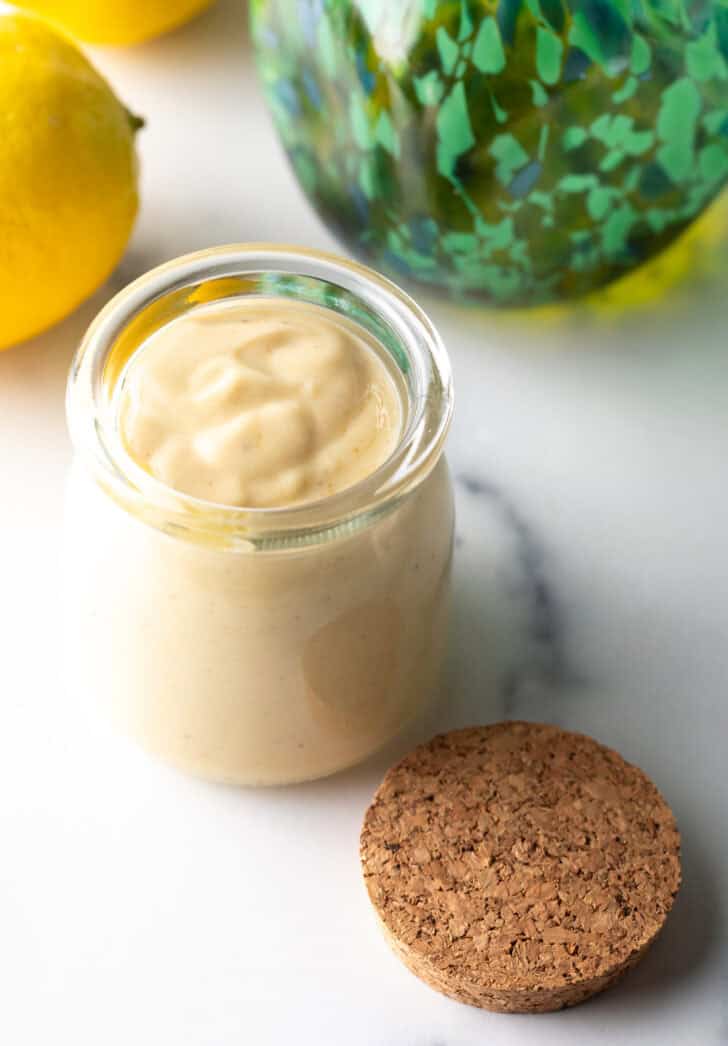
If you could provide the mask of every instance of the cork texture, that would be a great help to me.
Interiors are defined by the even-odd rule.
[[[361,862],[367,890],[394,952],[419,977],[438,991],[466,1003],[502,1012],[546,1012],[574,1005],[611,985],[640,959],[662,928],[680,885],[680,837],[670,809],[646,774],[591,738],[542,724],[507,722],[442,734],[414,751],[387,773],[366,814],[361,836]]]

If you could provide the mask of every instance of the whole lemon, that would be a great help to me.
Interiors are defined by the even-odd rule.
[[[127,45],[139,43],[165,33],[185,23],[210,6],[213,0],[14,0],[18,5],[30,9],[52,20],[75,37],[92,44]]]
[[[72,43],[35,16],[0,12],[0,350],[29,337],[62,319],[105,280],[124,252],[138,208],[137,175],[134,135],[141,123],[118,101],[110,87]]]

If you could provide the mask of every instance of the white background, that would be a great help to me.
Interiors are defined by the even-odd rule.
[[[728,653],[728,229],[719,246],[697,246],[688,277],[661,301],[621,313],[586,308],[538,319],[456,308],[420,295],[441,329],[453,358],[458,402],[449,455],[457,481],[459,511],[455,620],[441,726],[513,716],[549,719],[593,734],[648,770],[671,801],[683,831],[685,886],[663,936],[639,969],[615,990],[573,1011],[540,1017],[494,1016],[450,1002],[419,983],[390,954],[380,937],[359,879],[357,845],[360,820],[386,764],[411,738],[371,764],[317,785],[256,793],[214,787],[181,777],[87,722],[61,683],[59,565],[64,474],[70,453],[63,425],[63,385],[71,354],[89,320],[112,292],[154,264],[191,249],[240,239],[334,246],[295,186],[271,129],[255,79],[241,4],[228,0],[185,29],[147,47],[94,54],[127,104],[149,121],[141,139],[143,209],[127,258],[106,288],[56,330],[0,357],[0,1042],[9,1046],[226,1046],[300,1043],[315,1046],[471,1046],[510,1044],[715,1044],[728,1042],[727,829]]]

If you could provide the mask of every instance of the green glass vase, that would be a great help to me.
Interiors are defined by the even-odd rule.
[[[395,276],[442,287],[458,298],[473,295],[504,305],[534,304],[582,295],[631,270],[664,248],[704,209],[728,179],[728,0],[252,0],[252,27],[260,71],[273,118],[301,185],[327,224],[358,255]]]

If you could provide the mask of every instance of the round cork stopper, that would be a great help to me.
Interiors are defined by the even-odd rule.
[[[591,738],[542,724],[506,722],[441,734],[415,750],[387,773],[366,814],[361,836],[361,860],[367,890],[393,950],[415,974],[438,991],[466,1003],[502,1012],[547,1012],[575,1004],[608,987],[637,962],[660,932],[680,885],[680,837],[670,808],[643,772]]]

